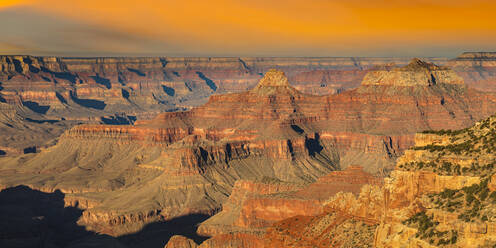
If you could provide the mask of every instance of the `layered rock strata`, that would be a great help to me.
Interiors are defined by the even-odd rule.
[[[452,67],[455,72],[464,79],[465,83],[469,86],[482,91],[495,91],[496,87],[496,52],[466,52],[461,55],[455,58],[448,61],[445,65]]]
[[[2,159],[0,184],[4,187],[22,184],[44,191],[62,190],[72,202],[87,208],[78,222],[89,229],[113,235],[135,232],[147,223],[172,219],[193,214],[215,214],[228,198],[237,180],[261,180],[266,177],[279,181],[302,184],[313,183],[321,176],[355,163],[367,164],[364,170],[376,174],[387,174],[396,157],[413,142],[413,133],[420,130],[467,126],[496,109],[493,96],[473,90],[444,79],[442,73],[429,75],[422,69],[419,73],[425,77],[434,77],[437,83],[432,85],[369,85],[366,80],[359,88],[331,96],[313,96],[302,93],[291,86],[282,72],[270,69],[257,87],[245,92],[212,96],[206,104],[186,112],[164,113],[151,120],[141,120],[132,125],[79,125],[63,134],[56,145],[46,149],[40,153]],[[246,208],[244,223],[248,226],[265,226],[264,217],[254,221],[251,217],[258,214]],[[416,61],[403,69],[415,75],[418,70]],[[256,203],[262,206],[270,206],[274,200],[268,198]],[[302,201],[302,209],[315,209],[315,204]],[[289,215],[281,212],[279,219],[268,220],[269,224]],[[428,70],[431,64],[421,63]],[[283,197],[273,203],[285,202]],[[310,188],[309,192],[320,192]]]
[[[175,58],[165,57],[143,58],[73,58],[18,56],[0,56],[0,101],[16,107],[24,107],[43,115],[34,121],[56,120],[60,123],[64,120],[86,123],[125,124],[131,123],[136,119],[151,119],[157,114],[163,111],[180,111],[205,103],[210,95],[244,91],[255,86],[264,73],[271,68],[278,68],[286,72],[295,89],[308,94],[323,95],[338,93],[358,87],[366,73],[380,65],[393,63],[399,66],[408,65],[408,59],[404,58]],[[468,86],[484,91],[494,91],[494,53],[466,53],[452,60],[440,58],[427,58],[428,61],[452,66],[457,74],[463,78]],[[12,155],[19,154],[11,151],[21,151],[27,147],[9,132],[2,132],[0,136],[4,137],[3,150]],[[37,150],[46,145],[46,138],[32,136],[28,143]],[[48,124],[40,132],[47,133],[49,141],[60,135],[57,127],[54,132]],[[73,125],[69,122],[63,125],[68,129]]]
[[[364,185],[359,195],[341,192],[330,198],[323,206],[326,211],[342,218],[341,222],[346,221],[353,221],[353,225],[348,225],[342,229],[336,228],[322,230],[322,221],[329,217],[322,215],[307,217],[299,216],[282,221],[267,230],[267,234],[263,238],[267,247],[284,246],[288,247],[309,246],[318,247],[333,244],[337,247],[346,247],[343,243],[331,243],[338,241],[340,233],[350,233],[365,223],[369,228],[375,224],[373,238],[348,241],[359,247],[422,247],[426,248],[441,247],[491,247],[496,243],[495,220],[495,173],[494,169],[495,157],[493,152],[496,126],[496,120],[493,115],[469,128],[454,131],[450,130],[432,131],[417,134],[415,146],[409,150],[398,161],[395,169],[382,187]],[[317,228],[319,236],[311,235]],[[362,229],[364,233],[371,233],[370,229]]]
[[[258,235],[259,237],[265,233],[265,229],[279,221],[296,216],[305,216],[320,215],[326,212],[331,213],[323,208],[324,203],[332,196],[339,192],[343,191],[358,194],[362,186],[367,184],[374,185],[382,185],[382,178],[375,177],[363,171],[361,167],[351,166],[346,169],[347,170],[332,172],[320,178],[314,183],[307,185],[292,184],[270,180],[266,180],[261,182],[245,181],[237,181],[227,202],[223,204],[222,211],[201,224],[198,230],[198,234],[206,236],[213,236],[232,233],[246,233]]]

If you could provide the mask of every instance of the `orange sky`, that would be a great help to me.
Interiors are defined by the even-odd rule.
[[[74,54],[87,55],[127,54],[150,55],[203,56],[207,55],[218,56],[425,56],[455,55],[462,50],[496,50],[496,0],[367,0],[260,0],[242,1],[212,0],[206,1],[174,0],[0,0],[0,21],[3,14],[10,17],[27,18],[32,22],[18,20],[4,38],[0,38],[0,53]],[[25,34],[20,31],[30,25],[39,25],[34,34]]]

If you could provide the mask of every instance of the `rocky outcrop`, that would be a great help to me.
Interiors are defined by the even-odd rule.
[[[347,247],[372,247],[374,232],[376,225],[368,224],[358,220],[348,218],[335,213],[328,213],[315,216],[299,216],[290,218],[279,222],[267,229],[267,233],[263,237],[265,247],[338,247],[342,248]]]
[[[174,235],[176,236],[171,237],[167,244],[166,244],[164,248],[197,248],[198,246],[194,241],[183,236],[178,235]]]
[[[448,84],[463,85],[464,83],[462,78],[449,68],[440,66],[417,59],[413,59],[408,65],[404,67],[394,68],[394,66],[385,65],[376,69],[372,69],[369,73],[367,73],[362,82],[362,85],[384,85],[407,86],[414,86],[418,85],[425,86],[431,86],[437,84]]]
[[[437,247],[447,245],[453,245],[457,247],[478,247],[491,244],[495,238],[496,233],[492,229],[494,219],[493,215],[494,201],[489,197],[492,187],[492,181],[494,170],[493,164],[495,159],[491,150],[493,146],[491,142],[494,132],[495,119],[491,118],[478,122],[472,127],[456,131],[446,130],[418,134],[416,146],[408,152],[398,162],[397,169],[386,182],[385,193],[386,210],[383,222],[376,231],[375,245],[379,247],[393,247],[401,243],[409,242],[424,247]],[[438,238],[431,238],[434,234]]]
[[[185,112],[164,113],[151,120],[140,120],[131,125],[81,125],[73,128],[60,137],[57,144],[44,150],[38,154],[15,158],[2,158],[0,184],[6,187],[22,183],[36,189],[47,191],[62,190],[74,203],[91,199],[78,223],[92,230],[113,235],[136,232],[149,222],[169,221],[177,217],[195,214],[210,215],[230,207],[223,202],[228,200],[238,180],[262,180],[266,178],[279,182],[301,185],[317,183],[298,193],[289,192],[293,186],[288,186],[287,192],[271,194],[237,194],[243,204],[231,204],[233,209],[213,225],[202,225],[205,232],[227,233],[224,228],[247,230],[253,234],[277,221],[299,214],[318,214],[323,212],[322,202],[339,190],[358,192],[357,184],[377,183],[376,179],[364,172],[353,170],[334,175],[347,180],[316,179],[354,163],[367,162],[366,172],[387,175],[394,161],[413,140],[413,132],[433,128],[466,127],[476,118],[486,115],[496,107],[491,95],[471,90],[463,86],[440,82],[434,85],[363,85],[356,89],[330,96],[312,96],[300,92],[290,85],[281,71],[270,70],[258,86],[249,91],[212,96],[206,104]]]
[[[363,171],[361,167],[351,166],[345,170],[333,172],[320,178],[314,183],[305,186],[301,185],[294,185],[275,181],[263,183],[258,182],[240,181],[236,183],[232,193],[228,200],[223,206],[222,211],[200,225],[198,232],[203,235],[210,236],[233,232],[252,233],[263,233],[264,229],[279,221],[296,216],[306,216],[319,215],[326,212],[324,204],[330,197],[341,191],[349,192],[351,195],[359,193],[362,186],[366,184],[375,185],[381,185],[382,179],[373,176]]]
[[[233,233],[231,234],[226,234],[218,235],[207,240],[202,243],[199,247],[202,248],[235,248],[239,247],[254,248],[264,247],[264,242],[262,237],[256,235],[243,233]]]
[[[32,101],[42,105],[51,106],[48,112],[53,112],[55,106],[60,110],[67,108],[66,104],[78,106],[77,98],[97,100],[105,103],[108,110],[118,109],[122,112],[136,111],[130,102],[145,108],[162,110],[194,106],[202,103],[214,92],[224,93],[246,90],[256,85],[261,75],[271,68],[277,67],[287,72],[292,80],[300,90],[324,95],[344,89],[356,87],[360,82],[366,68],[382,63],[394,61],[402,64],[405,60],[392,58],[276,58],[170,58],[166,57],[146,58],[68,58],[21,56],[0,56],[0,80],[3,84],[2,96],[9,102],[20,101]]]
[[[358,87],[369,70],[368,78],[374,78],[374,72],[381,74],[377,69],[380,65],[393,63],[399,66],[408,65],[408,59],[402,58],[172,58],[166,57],[144,58],[73,58],[18,56],[0,56],[0,101],[17,106],[23,106],[45,116],[45,120],[69,120],[80,123],[130,124],[136,119],[151,119],[161,112],[186,110],[205,103],[210,95],[244,91],[254,87],[263,74],[271,68],[276,68],[285,71],[293,88],[306,94],[321,95],[335,94]],[[428,58],[426,61],[453,66],[456,73],[462,77],[469,86],[485,91],[494,91],[492,57],[491,53],[467,53],[451,61],[441,58]],[[11,139],[20,139],[3,131],[5,151],[25,149],[19,142],[7,142]],[[37,150],[46,145],[46,138],[37,138],[29,141]],[[49,134],[49,140],[60,136],[60,131],[45,127],[40,131]],[[108,120],[107,116],[113,116],[117,113],[124,113],[125,119],[132,120],[115,123],[118,118]],[[74,124],[64,122],[64,129],[71,128]],[[425,83],[432,79],[417,78]],[[444,70],[434,70],[433,75],[440,72]],[[406,72],[396,72],[405,76]]]
[[[496,160],[492,151],[494,145],[496,121],[494,117],[476,123],[473,127],[455,131],[449,130],[431,131],[417,134],[415,146],[398,160],[396,169],[385,180],[385,185],[362,185],[359,195],[343,191],[332,196],[324,203],[319,203],[323,208],[321,213],[314,215],[303,214],[285,219],[275,223],[270,227],[257,232],[263,233],[264,247],[350,247],[396,247],[408,246],[423,247],[485,247],[493,245],[496,235],[495,229],[494,192],[494,164]],[[349,177],[338,177],[328,181],[355,181]],[[205,224],[217,218],[220,214],[208,220]],[[304,192],[309,186],[295,192]],[[268,195],[273,198],[281,197],[276,195]],[[285,193],[285,197],[296,193]],[[344,173],[349,174],[344,171],[330,174]]]

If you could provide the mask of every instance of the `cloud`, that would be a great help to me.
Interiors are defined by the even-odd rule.
[[[17,53],[20,51],[31,54],[44,55],[52,54],[57,55],[89,55],[87,56],[103,55],[134,54],[155,53],[160,50],[168,53],[168,48],[174,47],[160,40],[155,40],[99,26],[65,18],[46,14],[32,8],[17,7],[6,9],[0,12],[0,30],[2,30],[2,35],[0,35],[0,48],[5,53]]]
[[[22,7],[4,9],[0,14],[2,36],[0,41],[21,45],[42,53],[75,54],[128,54],[194,56],[382,56],[402,54],[420,56],[439,56],[457,52],[461,49],[496,48],[496,18],[489,18],[496,10],[496,2],[488,0],[465,1],[461,0],[371,0],[367,1],[359,0],[256,0],[246,1],[212,0],[206,1],[178,0],[71,0],[25,0]]]

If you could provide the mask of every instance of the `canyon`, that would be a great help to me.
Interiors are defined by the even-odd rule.
[[[367,72],[385,64],[403,66],[409,63],[410,58],[195,58],[159,57],[129,58],[124,57],[108,58],[78,58],[15,56],[0,56],[0,102],[10,105],[1,108],[13,108],[21,118],[15,126],[38,126],[34,130],[24,129],[25,137],[19,137],[18,130],[5,120],[0,119],[2,131],[0,137],[2,141],[1,153],[16,155],[24,153],[24,149],[38,151],[44,147],[50,146],[62,132],[75,125],[84,123],[103,124],[131,124],[137,119],[148,120],[165,111],[182,111],[206,103],[211,95],[245,91],[256,86],[258,81],[269,68],[276,68],[285,72],[294,88],[304,93],[315,95],[325,95],[338,93],[359,87]],[[454,59],[440,58],[426,58],[422,60],[450,67],[463,78],[467,86],[483,91],[495,91],[494,84],[496,77],[496,55],[492,53],[465,53]],[[52,129],[54,123],[61,127]]]
[[[186,228],[179,236],[171,236],[169,247],[214,247],[307,246],[373,243],[387,247],[391,244],[381,238],[393,234],[398,219],[383,216],[384,208],[406,207],[419,196],[391,195],[392,204],[383,199],[383,189],[402,188],[384,180],[385,175],[398,178],[399,163],[412,154],[409,147],[419,144],[417,133],[425,130],[462,129],[493,114],[496,109],[496,94],[490,88],[496,57],[493,53],[467,53],[455,59],[428,59],[440,65],[417,59],[409,60],[381,58],[269,58],[142,58],[70,59],[66,58],[4,57],[1,83],[2,111],[5,130],[22,130],[27,124],[34,134],[6,144],[3,150],[13,154],[0,158],[0,187],[6,191],[23,184],[38,193],[59,195],[60,208],[80,209],[75,225],[83,226],[92,238],[136,247],[163,240],[159,237],[134,236],[155,223],[171,223],[184,217],[191,226],[199,224],[197,231]],[[13,152],[38,139],[50,142],[32,144],[34,152]],[[292,239],[287,233],[304,233],[312,239]],[[446,183],[434,175],[428,182],[440,186]],[[457,190],[476,179],[462,178]],[[350,230],[359,231],[363,236],[352,237],[346,234]],[[322,234],[336,233],[337,239]]]

